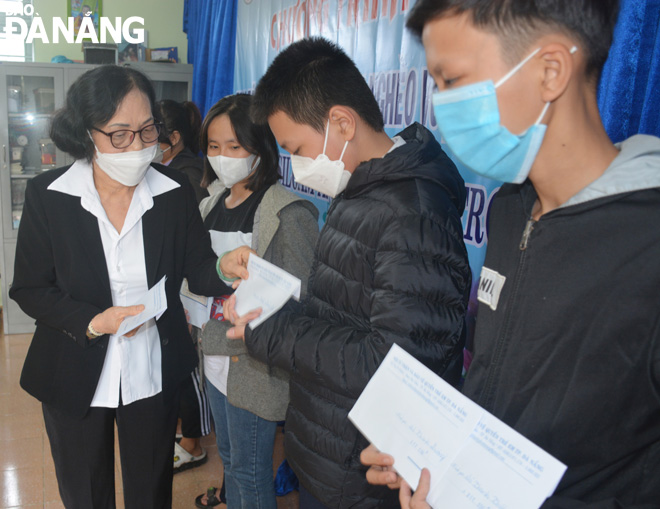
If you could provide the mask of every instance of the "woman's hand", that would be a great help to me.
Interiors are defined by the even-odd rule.
[[[115,334],[125,317],[137,315],[144,310],[144,305],[124,306],[114,306],[107,309],[93,318],[91,324],[95,331],[102,334]],[[139,329],[139,327],[123,335],[126,337],[131,337],[135,335]]]
[[[220,260],[220,268],[224,276],[229,279],[233,278],[248,279],[249,275],[246,268],[250,254],[256,254],[256,252],[247,246],[241,246],[231,251],[224,254]]]
[[[189,332],[192,336],[192,329],[191,318],[190,314],[188,310],[184,308],[184,312],[185,314]]]
[[[223,314],[224,320],[228,321],[234,325],[238,317],[235,310],[235,303],[236,299],[234,295],[233,294],[223,302]]]

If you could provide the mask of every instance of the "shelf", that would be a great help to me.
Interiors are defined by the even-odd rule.
[[[13,172],[10,176],[11,179],[28,179],[45,172],[49,170],[50,169],[45,169],[45,170],[34,172],[29,172],[17,174]]]
[[[22,113],[9,113],[8,116],[11,119],[24,119],[27,115],[31,115],[34,119],[47,119],[51,117],[54,112],[52,113],[38,113],[24,112]]]

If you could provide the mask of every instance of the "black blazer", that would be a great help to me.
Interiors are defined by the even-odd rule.
[[[109,279],[97,218],[81,206],[79,197],[46,189],[70,167],[64,167],[35,177],[28,182],[25,194],[25,204],[18,234],[14,278],[9,294],[27,314],[36,319],[36,330],[25,361],[20,382],[24,389],[39,400],[80,418],[87,412],[96,389],[106,354],[109,335],[90,341],[86,336],[87,325],[95,315],[113,305]],[[154,197],[154,206],[142,216],[147,281],[150,288],[165,275],[168,308],[157,322],[161,342],[163,392],[167,397],[196,366],[197,358],[189,333],[179,294],[182,278],[187,277],[191,291],[203,295],[218,295],[226,291],[226,285],[217,277],[215,265],[217,259],[212,250],[209,235],[203,226],[194,193],[185,175],[161,165],[152,166],[181,186]]]

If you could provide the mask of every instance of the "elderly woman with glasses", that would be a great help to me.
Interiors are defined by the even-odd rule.
[[[216,271],[221,269],[200,216],[195,195],[185,175],[152,162],[156,152],[160,125],[154,117],[154,91],[147,77],[132,68],[103,65],[84,74],[69,88],[65,105],[52,119],[51,137],[57,146],[75,158],[73,165],[37,175],[29,182],[17,242],[15,273],[10,295],[36,322],[36,330],[21,375],[21,386],[41,402],[62,500],[67,508],[115,508],[114,427],[118,432],[125,508],[170,508],[172,501],[172,453],[178,409],[179,385],[196,366],[197,359],[178,292],[184,277],[194,293],[212,296],[226,292],[226,286]],[[167,308],[160,314],[149,313],[142,305],[149,290],[163,280]],[[139,314],[129,332],[118,329],[124,320]]]

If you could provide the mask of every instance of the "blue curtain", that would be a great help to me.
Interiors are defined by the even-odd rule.
[[[223,97],[233,92],[236,32],[237,0],[184,0],[183,31],[188,35],[188,63],[193,64],[193,83],[192,98],[204,116],[213,104]]]
[[[660,137],[660,0],[622,0],[620,13],[608,59],[603,71],[599,88],[599,107],[604,124],[612,141],[619,142],[636,133],[652,134]]]
[[[620,13],[609,58],[604,68],[599,87],[599,106],[606,130],[615,143],[637,133],[660,135],[660,0],[621,0]],[[193,64],[193,99],[204,115],[217,100],[233,92],[236,33],[237,0],[184,0],[184,31],[188,36],[188,62]]]

